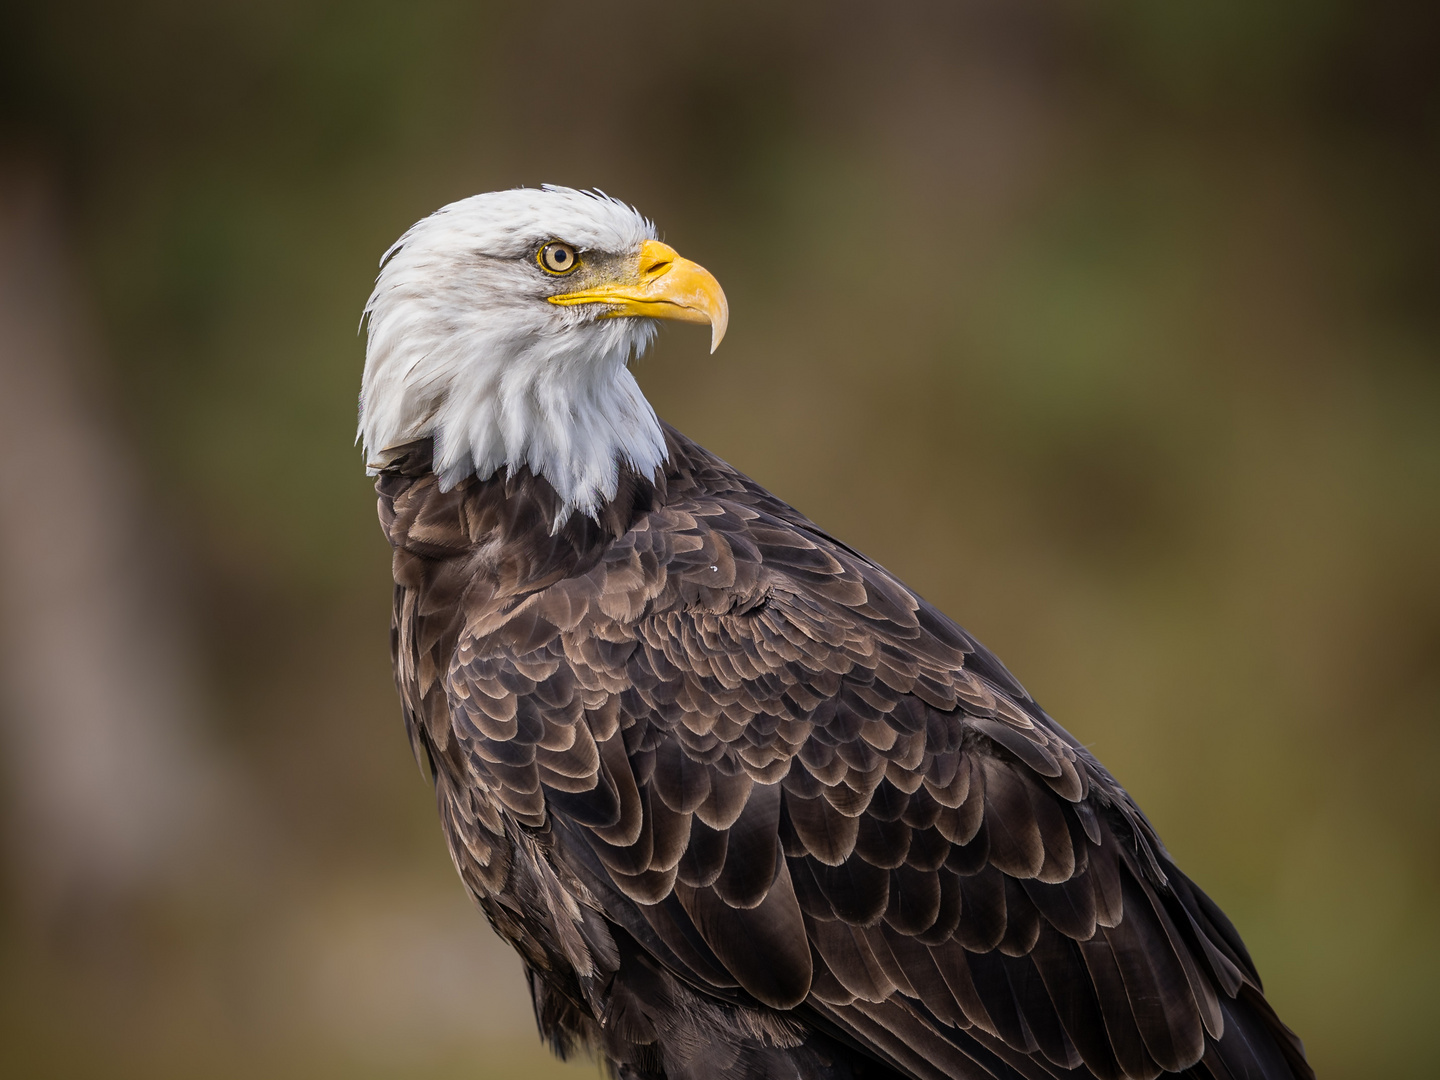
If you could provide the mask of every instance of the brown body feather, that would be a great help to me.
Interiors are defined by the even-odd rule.
[[[378,479],[381,521],[394,548],[393,660],[414,750],[433,772],[442,822],[458,872],[486,915],[527,963],[540,1029],[561,1053],[578,1044],[597,1050],[621,1076],[686,1078],[1021,1077],[1312,1077],[1298,1041],[1271,1012],[1241,940],[1219,910],[1174,867],[1147,821],[1111,776],[1041,709],[993,656],[899,581],[670,428],[668,465],[656,478],[628,475],[597,521],[576,515],[552,535],[557,499],[547,483],[525,473],[439,489],[424,441],[403,449]]]

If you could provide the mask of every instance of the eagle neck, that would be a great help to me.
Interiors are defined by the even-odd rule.
[[[383,322],[372,332],[362,404],[362,435],[368,447],[393,447],[425,436],[433,440],[433,469],[444,491],[466,479],[516,475],[523,469],[548,481],[561,500],[551,526],[557,530],[574,511],[598,520],[604,506],[619,495],[622,474],[629,471],[648,478],[663,470],[668,455],[662,426],[627,365],[654,337],[650,320],[616,320],[590,324],[558,334],[535,333],[503,339],[489,323],[469,335],[395,337]]]
[[[393,544],[425,556],[456,554],[463,550],[484,550],[500,565],[527,568],[519,575],[528,581],[547,578],[556,573],[585,572],[613,542],[626,534],[648,513],[664,504],[674,478],[667,468],[645,477],[629,467],[619,470],[616,493],[591,514],[565,510],[563,501],[550,482],[525,467],[503,468],[485,479],[472,475],[445,489],[434,467],[434,439],[423,438],[397,448],[389,463],[378,472],[376,486],[381,502],[381,516]],[[451,534],[436,546],[435,532]]]

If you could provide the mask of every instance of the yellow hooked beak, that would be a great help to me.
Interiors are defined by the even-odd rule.
[[[712,331],[711,353],[717,349],[728,325],[728,304],[718,281],[703,267],[680,256],[673,248],[659,241],[647,240],[642,244],[637,261],[633,263],[633,277],[628,273],[622,279],[579,291],[550,297],[549,302],[563,306],[602,304],[609,307],[602,317],[634,316],[709,324]]]

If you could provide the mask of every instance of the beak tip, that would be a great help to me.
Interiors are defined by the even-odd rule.
[[[722,305],[717,318],[712,318],[711,322],[712,336],[710,351],[711,356],[716,352],[728,329],[728,305],[724,305],[722,300]]]

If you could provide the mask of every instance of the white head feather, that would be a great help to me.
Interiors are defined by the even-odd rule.
[[[367,303],[368,339],[360,403],[359,437],[372,475],[390,449],[426,436],[434,439],[433,467],[444,490],[473,474],[485,480],[499,470],[526,467],[553,485],[564,505],[556,527],[575,509],[592,516],[616,493],[621,463],[648,477],[665,461],[665,444],[659,422],[626,364],[653,340],[656,325],[649,318],[598,318],[590,311],[547,303],[556,286],[529,256],[544,242],[559,239],[580,249],[624,254],[657,237],[654,225],[632,208],[605,195],[547,186],[482,194],[450,204],[411,227],[384,256],[375,287]]]

